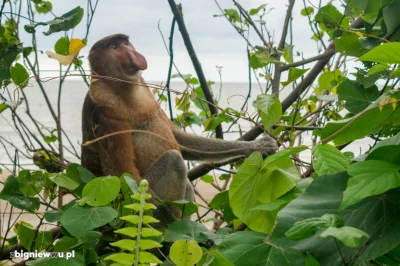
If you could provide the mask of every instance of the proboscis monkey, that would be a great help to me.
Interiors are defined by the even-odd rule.
[[[87,168],[97,176],[112,175],[119,176],[126,172],[130,173],[138,183],[143,178],[148,180],[150,185],[150,193],[164,200],[174,200],[185,199],[193,201],[194,197],[193,187],[188,179],[184,159],[191,160],[198,160],[219,161],[234,157],[241,158],[249,156],[253,152],[260,151],[265,157],[275,152],[277,148],[276,143],[271,137],[265,137],[259,140],[249,142],[241,141],[227,141],[196,136],[182,131],[174,124],[168,118],[157,102],[141,76],[142,71],[147,68],[147,62],[144,56],[137,52],[126,35],[116,34],[102,39],[95,43],[89,52],[89,60],[91,68],[93,74],[115,78],[115,80],[99,78],[91,84],[83,106],[82,117],[83,143],[111,133],[126,130],[137,130],[137,131],[109,136],[93,144],[82,147],[82,165]],[[157,203],[158,209],[154,214],[164,225],[181,217],[180,210],[171,206]]]

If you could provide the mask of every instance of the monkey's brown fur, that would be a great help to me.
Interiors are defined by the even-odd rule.
[[[147,63],[144,57],[135,50],[128,40],[128,36],[121,34],[106,37],[94,44],[89,55],[89,60],[93,74],[116,78],[129,82],[113,81],[105,79],[98,79],[92,83],[84,103],[82,115],[83,143],[108,134],[124,130],[145,130],[159,135],[163,138],[158,138],[151,134],[139,132],[120,134],[108,137],[100,141],[82,148],[82,165],[86,167],[97,176],[110,175],[119,176],[126,172],[131,173],[138,183],[143,177],[149,181],[152,195],[162,199],[171,200],[185,199],[194,200],[193,188],[186,176],[186,170],[183,158],[190,160],[208,160],[219,161],[234,157],[241,158],[249,155],[255,151],[260,151],[266,156],[276,151],[276,142],[268,137],[252,142],[226,141],[196,136],[183,132],[171,122],[160,107],[141,76],[141,71],[147,68]],[[165,224],[179,218],[180,212],[175,207],[158,204],[159,209],[155,215]]]

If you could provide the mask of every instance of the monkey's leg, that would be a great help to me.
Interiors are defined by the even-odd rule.
[[[143,178],[149,181],[150,188],[155,192],[155,194],[163,200],[177,200],[186,199],[192,201],[194,200],[194,195],[193,188],[187,177],[187,171],[181,154],[175,150],[170,150],[166,152],[148,169]],[[164,213],[167,211],[164,204],[164,206],[159,204],[158,209],[155,213],[157,219],[164,220]],[[171,204],[167,204],[167,206],[174,214],[177,218],[181,218],[181,211]]]

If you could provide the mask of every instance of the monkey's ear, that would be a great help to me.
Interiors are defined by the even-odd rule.
[[[136,51],[132,51],[130,54],[130,57],[131,61],[135,66],[137,68],[140,70],[144,70],[147,69],[147,62],[144,56],[140,54],[140,53]]]

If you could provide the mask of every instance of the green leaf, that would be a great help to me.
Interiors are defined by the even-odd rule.
[[[65,236],[61,238],[56,242],[54,249],[55,252],[63,252],[71,250],[72,248],[78,244],[78,239],[77,239],[74,237],[69,236]]]
[[[304,256],[301,252],[293,249],[283,249],[275,245],[271,245],[267,240],[267,235],[261,233],[248,231],[246,232],[238,232],[230,235],[221,243],[221,251],[224,257],[230,261],[235,265],[241,265],[284,266],[304,266],[305,261]]]
[[[61,37],[56,43],[54,48],[56,53],[58,54],[65,55],[69,55],[69,47],[70,43],[68,38],[66,37]]]
[[[120,234],[133,238],[135,238],[137,236],[137,232],[138,232],[137,228],[133,227],[127,227],[125,228],[119,229],[113,232]]]
[[[210,184],[214,182],[214,177],[211,175],[207,175],[209,174],[205,175],[199,178],[204,182]]]
[[[369,238],[369,235],[363,231],[356,228],[347,226],[344,226],[339,228],[331,227],[322,232],[320,236],[325,237],[332,236],[339,240],[347,246],[350,247],[355,248],[359,246],[360,244],[361,238],[364,236],[368,238]]]
[[[314,14],[314,8],[310,6],[307,7],[301,10],[301,15],[304,16],[310,16],[313,12]]]
[[[67,259],[66,257],[60,258],[43,258],[35,260],[31,260],[26,262],[26,265],[31,266],[60,266],[64,265],[73,266],[80,266],[85,265],[85,259],[82,253],[77,252],[73,251],[75,256]]]
[[[361,44],[359,40],[360,36],[357,34],[353,32],[352,32],[347,31],[343,32],[342,36],[334,39],[334,43],[335,45],[336,51],[344,55],[349,56],[359,57],[368,51],[368,50],[364,48]]]
[[[354,140],[364,137],[372,132],[384,122],[394,112],[393,108],[390,104],[382,105],[378,104],[381,102],[386,100],[389,96],[383,95],[367,108],[362,112],[350,118],[337,121],[331,121],[326,124],[323,130],[314,131],[314,133],[320,135],[324,144],[332,140],[334,141],[335,145],[342,145]]]
[[[261,9],[266,9],[264,8],[268,5],[267,4],[263,4],[261,5],[256,8],[250,9],[249,14],[252,16],[257,14]]]
[[[250,53],[250,58],[249,63],[251,68],[256,69],[264,67],[272,63],[282,64],[283,63],[279,61],[272,57],[268,51],[263,50],[259,50],[254,53]]]
[[[321,74],[318,80],[319,90],[330,90],[335,86],[336,86],[338,81],[341,76],[341,71],[339,70],[335,70],[333,71],[325,72]]]
[[[357,204],[351,206],[339,213],[337,211],[340,206],[342,194],[346,187],[348,180],[347,172],[342,174],[326,175],[321,176],[311,183],[303,195],[294,200],[278,213],[277,221],[273,232],[269,239],[274,239],[273,243],[283,249],[293,248],[305,252],[309,252],[323,265],[331,266],[336,265],[343,265],[341,253],[344,257],[345,261],[349,261],[354,255],[356,251],[352,248],[348,248],[339,242],[340,253],[333,238],[326,239],[318,237],[319,231],[315,235],[308,239],[295,241],[289,240],[285,237],[285,234],[293,224],[299,221],[315,217],[319,217],[327,213],[336,214],[340,214],[346,226],[350,226],[358,228],[371,235],[368,241],[368,245],[364,246],[363,250],[354,263],[357,265],[368,260],[379,257],[388,252],[395,246],[400,244],[400,238],[397,236],[400,231],[400,223],[395,219],[400,211],[400,192],[398,188],[387,192],[384,196],[369,197]]]
[[[88,183],[95,178],[95,175],[92,173],[87,169],[82,166],[78,166],[77,169],[78,170],[81,181],[85,182],[83,183]]]
[[[53,173],[49,175],[49,179],[56,184],[62,187],[72,190],[76,189],[79,185],[79,183],[72,179],[67,176],[66,174],[62,173]]]
[[[140,252],[139,253],[139,262],[142,263],[138,265],[140,265],[153,264],[155,263],[158,264],[162,263],[156,256],[148,252],[142,251]]]
[[[322,23],[324,24],[325,28],[330,29],[338,29],[342,27],[346,29],[349,28],[349,22],[347,18],[340,12],[338,10],[332,3],[328,3],[328,4],[320,8],[319,8],[318,12],[315,16],[314,20],[317,22]]]
[[[222,123],[232,121],[232,119],[229,115],[221,113],[222,114],[218,114],[218,116],[214,117],[216,116],[211,117],[204,122],[204,130],[207,131],[211,131],[216,130],[214,129]]]
[[[23,170],[19,173],[18,178],[19,188],[22,193],[24,194],[25,198],[37,195],[39,193],[40,193],[43,187],[43,173],[40,171],[34,171],[30,172],[29,170]]]
[[[199,207],[197,203],[186,200],[177,200],[173,201],[169,201],[172,203],[176,206],[182,211],[184,217],[185,216],[189,216],[193,214],[198,212],[198,207]]]
[[[51,11],[52,11],[52,3],[48,1],[42,1],[40,2],[35,4],[35,8],[38,13],[41,14],[46,14]]]
[[[199,262],[201,258],[203,253],[199,245],[193,240],[191,240],[187,242],[188,241],[183,239],[181,240],[175,241],[172,245],[170,249],[170,257],[173,262],[178,266],[192,266]]]
[[[398,12],[400,9],[400,3],[397,1],[391,1],[391,3],[382,9],[383,16],[387,30],[385,38],[387,38],[391,41],[399,41],[398,37],[396,36],[398,32],[398,27],[400,23],[400,17],[398,16]],[[390,1],[385,1],[388,2]]]
[[[262,95],[258,95],[256,101],[253,102],[253,105],[259,110],[262,120],[265,131],[266,130],[279,121],[282,115],[282,106],[278,98],[274,95],[268,95],[264,94]]]
[[[290,153],[277,153],[269,157],[263,162],[261,154],[256,152],[246,159],[239,169],[235,177],[232,182],[229,192],[229,196],[230,204],[235,215],[245,223],[251,230],[268,233],[274,224],[277,212],[268,212],[260,210],[254,210],[253,208],[272,201],[283,195],[292,189],[296,185],[299,175],[297,170],[289,156]],[[282,154],[287,155],[281,158]]]
[[[39,252],[49,247],[53,241],[53,238],[51,232],[41,231],[43,232],[36,232],[35,228],[30,227],[22,223],[18,223],[15,227],[15,230],[19,240],[21,244],[25,249],[29,251],[33,251],[37,250]],[[34,242],[34,246],[32,247],[33,242]]]
[[[41,25],[46,26],[44,25],[49,25],[49,30],[46,32],[42,32],[47,36],[53,33],[63,31],[67,31],[74,28],[81,22],[84,12],[83,8],[79,7],[79,6],[64,14],[60,17],[58,17],[53,20],[45,22],[41,22],[34,24],[29,24],[24,26],[25,31],[29,33],[34,33],[36,27]]]
[[[104,177],[99,177],[94,179],[85,185],[82,194],[82,199],[85,199],[85,203],[91,206],[101,206],[106,204],[110,202],[116,198],[120,190],[120,181],[118,177],[114,176],[106,176]]]
[[[400,64],[400,43],[396,42],[391,42],[389,43],[385,43],[374,48],[373,49],[362,56],[360,58],[361,61],[368,61],[377,62],[383,64]]]
[[[214,250],[212,250],[205,253],[203,251],[203,255],[204,254],[202,259],[198,264],[198,266],[235,266],[221,254],[218,252]]]
[[[342,82],[337,89],[337,93],[339,96],[339,101],[346,101],[344,107],[352,113],[356,114],[362,111],[372,104],[380,95],[377,86],[373,86],[368,88],[364,88],[360,83],[350,80],[345,80],[347,81]]]
[[[75,206],[68,209],[61,217],[61,223],[64,228],[72,235],[76,237],[81,237],[88,231],[97,228],[110,222],[118,215],[117,211],[110,207],[106,206],[101,207],[79,206]]]
[[[285,43],[285,46],[283,50],[283,56],[286,62],[290,64],[293,63],[293,46]]]
[[[234,22],[241,22],[241,19],[239,14],[236,9],[224,9],[224,11],[226,15],[227,16],[229,21]]]
[[[24,57],[28,57],[34,49],[32,48],[34,47],[24,47],[23,50],[23,55]]]
[[[87,249],[91,248],[95,248],[97,244],[102,236],[102,233],[97,231],[90,230],[85,232],[82,238],[83,244],[84,242],[83,247]]]
[[[122,177],[130,189],[133,193],[134,194],[139,194],[138,187],[137,183],[136,182],[133,178],[131,174],[127,173],[125,173],[121,175],[121,179]],[[122,188],[122,185],[121,186]]]
[[[199,243],[204,243],[209,239],[201,233],[206,232],[210,231],[203,225],[199,223],[184,219],[167,225],[168,227],[165,233],[164,240],[166,242],[174,242],[182,239],[189,240],[193,240]]]
[[[365,160],[379,160],[394,164],[395,165],[400,165],[400,145],[390,145],[386,146],[382,146],[376,149],[371,150],[369,155],[367,156]]]
[[[44,140],[47,144],[57,141],[57,136],[56,136],[52,134],[50,135],[52,136],[44,136]]]
[[[382,140],[375,145],[371,150],[370,153],[371,153],[375,150],[382,147],[387,146],[396,145],[400,145],[400,133],[398,133],[398,134],[392,137]]]
[[[18,180],[15,176],[11,175],[9,176],[8,176],[4,184],[4,186],[1,192],[0,193],[0,199],[7,201],[13,206],[17,208],[22,210],[26,210],[30,212],[34,212],[38,210],[40,206],[40,202],[39,198],[33,197],[31,197],[25,198],[23,194],[19,189],[19,185]]]
[[[46,221],[52,223],[52,222],[56,222],[60,220],[61,216],[64,212],[62,210],[58,209],[56,210],[49,210],[45,211],[44,216]]]
[[[319,175],[340,173],[346,171],[350,164],[344,155],[336,148],[330,145],[327,144],[323,145],[317,145],[312,148],[312,161],[315,172]]]
[[[14,84],[22,88],[26,87],[28,83],[29,75],[28,71],[26,70],[24,66],[18,63],[16,63],[15,66],[11,66],[10,68],[10,72],[12,80],[13,80]]]
[[[293,240],[300,240],[308,238],[315,234],[317,230],[330,228],[330,226],[339,227],[343,226],[343,220],[338,215],[326,214],[320,217],[311,218],[296,222],[285,234],[286,237]]]
[[[116,242],[110,243],[111,246],[120,248],[120,249],[124,250],[131,251],[131,252],[135,250],[136,242],[135,240],[127,239],[123,239]]]
[[[287,148],[284,150],[282,150],[266,158],[263,163],[263,168],[269,167],[267,166],[270,165],[274,164],[282,159],[287,158],[288,158],[292,155],[296,154],[307,149],[308,149],[308,147],[303,145],[304,146],[300,146]]]
[[[285,200],[276,199],[278,200],[271,201],[271,202],[259,205],[251,209],[252,210],[257,210],[272,211],[279,210],[282,206],[286,205],[289,201]],[[225,216],[224,217],[225,219]]]
[[[227,222],[233,221],[236,217],[233,212],[229,202],[229,192],[228,190],[219,193],[215,195],[213,199],[211,200],[210,205],[213,209],[222,211],[224,215],[224,221]]]
[[[390,68],[390,66],[386,64],[377,64],[373,66],[372,66],[368,72],[368,76],[371,76],[386,70],[389,68]]]
[[[348,168],[348,172],[351,177],[349,180],[346,191],[343,194],[343,201],[340,209],[342,210],[358,202],[367,197],[381,194],[389,190],[400,186],[400,165],[395,165],[384,161],[374,160],[367,160],[369,161],[358,162],[353,164]]]
[[[80,196],[82,196],[82,192],[83,188],[86,184],[81,178],[81,172],[79,171],[80,165],[76,163],[71,163],[67,168],[65,174],[68,178],[73,180],[77,183],[79,183],[79,187],[75,188],[73,192]]]
[[[122,253],[113,253],[113,254],[108,256],[104,258],[105,261],[110,260],[119,263],[119,265],[133,265],[134,263],[134,254]]]
[[[286,86],[288,85],[302,76],[310,69],[303,69],[291,67],[290,69],[289,67],[289,72],[287,81],[280,83],[284,86]]]
[[[320,266],[319,262],[310,254],[307,251],[306,260],[305,266]]]

